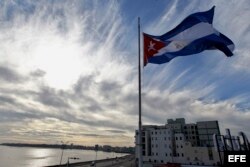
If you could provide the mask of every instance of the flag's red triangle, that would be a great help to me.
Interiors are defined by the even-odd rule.
[[[165,46],[167,45],[163,42],[155,39],[151,37],[146,34],[143,34],[144,40],[144,65],[145,67],[148,62],[148,59],[152,57],[157,53],[158,53],[159,50]]]

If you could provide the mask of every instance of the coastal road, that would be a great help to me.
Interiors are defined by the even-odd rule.
[[[107,160],[99,162],[97,160],[96,167],[135,167],[135,160],[134,155],[130,155],[128,156],[127,156],[115,159]],[[71,164],[70,167],[91,167],[91,163],[87,163],[89,164]]]

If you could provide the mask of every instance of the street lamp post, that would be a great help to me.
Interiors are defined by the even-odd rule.
[[[98,145],[95,145],[96,156],[95,159],[95,167],[96,167],[97,156],[97,152],[99,147]]]
[[[112,164],[113,166],[114,156],[114,150],[113,152],[112,160]]]
[[[63,155],[64,149],[69,141],[65,142],[65,143],[62,141],[61,140],[62,146],[62,151],[60,161],[60,166],[61,166]]]
[[[69,162],[70,156],[69,158],[68,156],[67,167],[69,167]]]

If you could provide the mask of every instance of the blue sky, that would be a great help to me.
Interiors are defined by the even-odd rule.
[[[179,57],[166,64],[159,65],[149,64],[143,69],[142,100],[142,116],[143,124],[164,124],[168,118],[175,118],[184,117],[188,123],[209,120],[218,120],[223,133],[225,128],[230,128],[235,135],[240,131],[244,131],[249,137],[250,107],[250,76],[249,61],[250,25],[247,21],[250,16],[250,3],[246,0],[234,1],[230,0],[224,1],[173,0],[167,1],[154,0],[138,1],[127,0],[115,1],[58,1],[6,1],[0,1],[0,116],[0,142],[11,142],[57,143],[63,140],[85,145],[102,144],[134,146],[134,132],[137,127],[138,113],[138,107],[137,100],[138,96],[137,63],[138,56],[137,35],[137,18],[141,17],[141,27],[143,32],[154,35],[160,35],[172,29],[188,15],[196,12],[205,11],[216,5],[213,26],[227,36],[235,43],[234,57],[228,58],[221,52],[216,50],[203,52],[199,54],[185,57]]]

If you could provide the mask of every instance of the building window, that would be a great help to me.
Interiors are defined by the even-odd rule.
[[[167,153],[165,153],[166,158],[167,157]]]
[[[153,132],[150,133],[153,134]]]
[[[182,157],[184,157],[184,154],[182,152]]]
[[[163,163],[163,160],[161,160],[161,163]]]
[[[176,145],[176,148],[178,148],[178,145]]]
[[[183,148],[182,144],[180,147]]]
[[[154,133],[157,134],[157,132]]]
[[[154,147],[153,143],[152,145],[152,149]]]
[[[158,155],[158,153],[155,154]]]
[[[177,153],[177,157],[179,157],[179,153]]]
[[[154,152],[152,152],[152,155],[154,155]]]
[[[157,143],[156,145],[156,149],[158,147]]]
[[[178,140],[178,137],[176,137],[176,140]]]
[[[157,137],[155,137],[155,140],[157,140]]]
[[[182,140],[182,137],[180,137],[180,140]]]
[[[165,142],[166,141],[166,137],[164,137]]]

